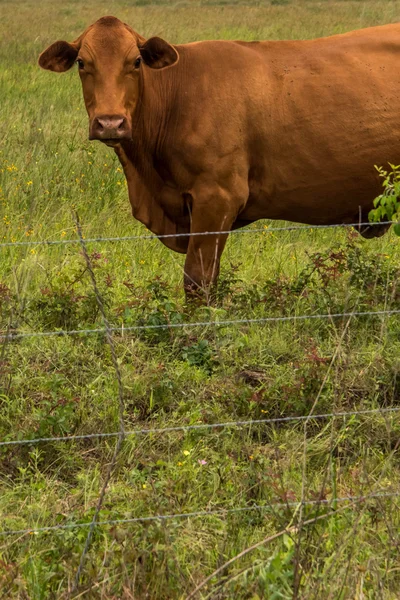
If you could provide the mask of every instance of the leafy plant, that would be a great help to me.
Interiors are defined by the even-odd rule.
[[[226,297],[232,297],[235,291],[235,286],[241,281],[238,275],[238,271],[241,265],[239,264],[234,264],[230,263],[229,267],[222,270],[219,276],[218,285],[217,285],[215,294],[217,302],[222,303]]]
[[[188,362],[192,366],[196,366],[204,368],[209,372],[213,371],[212,370],[213,360],[213,351],[207,339],[202,339],[189,346],[185,346],[182,350],[182,358]]]
[[[159,342],[167,340],[171,337],[171,332],[168,328],[168,326],[183,322],[183,315],[175,301],[170,298],[170,290],[168,284],[160,277],[156,277],[143,287],[137,286],[128,282],[124,282],[125,286],[130,291],[130,296],[128,301],[122,312],[124,325],[130,327],[137,326],[147,328],[137,332],[144,338],[153,342]]]
[[[378,196],[374,201],[374,209],[371,210],[369,214],[369,220],[372,222],[378,222],[385,219],[390,221],[398,219],[400,220],[400,165],[395,166],[390,163],[389,164],[392,170],[388,172],[381,167],[375,167],[380,175],[383,179],[383,193]],[[400,223],[396,223],[393,228],[396,235],[400,236]]]
[[[88,274],[86,265],[82,264],[82,257],[77,261],[68,261],[56,274],[48,277],[48,286],[40,288],[40,295],[30,306],[32,314],[47,328],[55,328],[74,329],[82,325],[86,326],[90,323],[95,323],[99,315],[98,303]],[[109,305],[112,282],[111,276],[102,272],[103,263],[108,261],[99,253],[92,253],[90,257],[92,266],[98,274],[98,285],[100,289],[103,302],[105,306]]]

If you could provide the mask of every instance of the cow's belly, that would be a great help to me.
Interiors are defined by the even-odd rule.
[[[344,123],[337,123],[337,129],[329,127],[324,128],[322,122],[315,129],[282,132],[281,143],[275,147],[279,150],[271,155],[271,151],[263,152],[260,144],[249,172],[249,198],[246,206],[240,217],[246,220],[254,220],[262,218],[281,219],[313,224],[325,224],[351,222],[361,213],[365,216],[372,207],[374,198],[382,192],[382,181],[374,165],[390,168],[388,163],[400,164],[400,131],[394,115],[387,117],[382,110],[381,119],[377,119],[370,125],[360,121],[347,124],[347,131]]]
[[[329,224],[347,222],[354,222],[358,215],[366,215],[373,206],[373,199],[382,192],[381,181],[375,168],[370,166],[363,172],[348,173],[347,178],[344,173],[335,176],[325,172],[325,177],[317,177],[315,173],[310,173],[307,181],[302,178],[292,181],[292,185],[278,185],[266,175],[264,179],[250,180],[250,195],[245,208],[240,215],[242,219],[251,221],[263,218],[286,220],[304,223],[317,224]]]
[[[366,187],[342,187],[325,185],[306,190],[302,189],[288,191],[283,193],[276,193],[273,198],[268,194],[260,190],[257,196],[250,196],[246,209],[240,214],[240,218],[247,221],[254,221],[263,218],[285,220],[309,224],[323,224],[348,223],[357,221],[361,215],[364,220],[373,206],[373,200],[381,191],[381,187],[371,180],[371,185]]]

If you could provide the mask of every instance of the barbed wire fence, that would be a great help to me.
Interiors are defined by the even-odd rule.
[[[259,228],[253,227],[231,230],[209,231],[204,232],[182,233],[158,235],[152,234],[146,234],[117,237],[98,237],[86,238],[82,236],[85,243],[104,242],[119,242],[143,240],[161,240],[171,238],[187,238],[214,235],[242,235],[260,233],[270,233],[288,231],[303,231],[333,229],[369,227],[379,227],[387,225],[397,224],[397,221],[380,221],[379,223],[359,221],[361,222],[320,225],[314,225],[298,226],[294,225],[277,227]],[[80,245],[82,240],[78,237],[73,239],[39,240],[9,241],[0,243],[0,247],[39,246],[67,245],[72,244]]]
[[[374,500],[384,500],[400,497],[400,489],[388,488],[361,495],[351,495],[335,497],[330,500],[322,497],[315,500],[306,499],[304,493],[304,480],[301,500],[248,505],[231,508],[214,508],[189,512],[165,514],[154,514],[124,518],[100,520],[100,516],[105,496],[123,444],[128,437],[136,436],[161,435],[174,432],[204,432],[229,428],[247,428],[257,425],[269,425],[287,423],[303,423],[305,432],[308,422],[335,419],[346,419],[356,416],[381,416],[386,419],[400,413],[400,406],[320,413],[314,413],[319,395],[315,398],[308,415],[293,415],[270,418],[145,428],[126,430],[124,419],[125,408],[123,383],[114,342],[114,335],[153,330],[211,327],[223,328],[232,326],[326,319],[333,320],[348,319],[346,328],[355,317],[386,317],[400,315],[400,309],[355,311],[253,318],[228,319],[119,327],[110,324],[106,313],[102,296],[98,287],[90,255],[86,247],[92,243],[109,243],[207,235],[268,233],[290,231],[324,230],[333,228],[374,226],[374,223],[362,223],[304,226],[290,226],[240,229],[229,232],[219,231],[188,234],[155,235],[149,234],[120,237],[84,237],[78,216],[76,216],[77,238],[64,240],[29,240],[0,243],[0,249],[29,246],[80,245],[104,327],[64,330],[38,331],[0,331],[0,342],[7,344],[27,338],[41,338],[67,336],[84,336],[103,333],[109,347],[118,390],[117,399],[118,403],[119,427],[118,431],[73,435],[0,440],[0,448],[60,442],[75,442],[80,440],[109,439],[116,440],[111,460],[107,467],[91,522],[68,522],[64,524],[15,529],[4,529],[0,531],[0,538],[76,529],[88,529],[72,589],[68,592],[73,595],[78,591],[86,557],[91,544],[93,533],[96,527],[157,521],[169,521],[175,519],[204,518],[209,516],[236,514],[256,511],[265,512],[283,509],[292,509],[300,514],[298,528],[303,522],[302,512],[304,507],[325,507],[333,511],[337,504],[350,507]],[[193,597],[204,584],[200,584],[188,597]],[[391,220],[375,225],[391,225]]]

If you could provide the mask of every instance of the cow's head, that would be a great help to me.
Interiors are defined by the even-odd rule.
[[[115,142],[132,139],[132,118],[140,96],[141,70],[148,68],[153,69],[162,69],[174,64],[178,59],[177,51],[169,44],[157,36],[146,40],[125,24],[114,17],[103,17],[93,24],[74,42],[58,41],[49,46],[39,57],[39,64],[42,68],[57,72],[65,72],[77,63],[83,89],[84,100],[89,117],[89,139],[100,140],[111,144]]]

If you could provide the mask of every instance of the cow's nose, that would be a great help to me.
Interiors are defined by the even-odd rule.
[[[91,125],[89,135],[89,139],[94,140],[131,139],[131,132],[129,128],[128,120],[124,116],[118,115],[109,116],[107,115],[103,115],[94,118]]]

